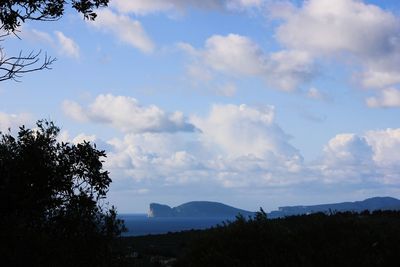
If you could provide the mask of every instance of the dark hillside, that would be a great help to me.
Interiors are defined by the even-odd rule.
[[[137,253],[137,258],[131,260],[139,266],[253,266],[350,266],[398,266],[400,246],[400,211],[376,211],[371,213],[366,211],[361,213],[345,212],[328,215],[323,213],[288,217],[277,219],[267,219],[266,214],[260,211],[253,219],[238,217],[235,221],[207,230],[189,231],[159,235],[123,238],[124,245]]]
[[[376,211],[371,214],[367,211],[362,213],[354,213],[348,212],[329,215],[322,213],[289,217],[281,219],[268,220],[264,213],[260,213],[253,219],[238,218],[235,222],[221,227],[205,231],[198,241],[192,243],[187,253],[181,257],[178,266],[329,266],[398,266],[400,246],[400,211]]]

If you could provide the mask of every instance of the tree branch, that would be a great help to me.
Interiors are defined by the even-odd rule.
[[[0,47],[0,82],[7,80],[13,80],[19,82],[20,75],[27,73],[45,69],[51,69],[51,65],[56,61],[56,58],[50,57],[45,52],[43,63],[37,64],[40,60],[41,51],[36,52],[32,51],[27,55],[23,55],[21,51],[17,56],[7,57],[5,53],[4,54],[4,49]]]

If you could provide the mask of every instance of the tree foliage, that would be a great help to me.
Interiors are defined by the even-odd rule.
[[[241,215],[234,221],[215,228],[198,232],[197,240],[190,239],[189,245],[178,257],[177,266],[262,266],[308,267],[313,266],[368,266],[375,267],[398,266],[398,253],[400,249],[400,211],[380,211],[356,213],[349,212],[328,214],[320,213],[308,215],[293,216],[279,219],[267,219],[266,215],[262,210],[252,218],[245,218]]]
[[[0,3],[0,41],[4,38],[11,34],[17,35],[20,26],[30,20],[41,21],[52,21],[57,20],[64,15],[66,7],[70,6],[79,13],[83,15],[84,19],[94,20],[96,17],[95,9],[102,7],[107,7],[109,0],[74,0],[70,1],[62,0],[1,0]],[[49,69],[56,59],[45,55],[44,60],[40,63],[40,52],[31,52],[25,55],[21,53],[15,56],[7,56],[3,47],[0,47],[0,81],[11,80],[18,80],[23,74],[39,70]]]
[[[38,121],[36,129],[29,129],[21,127],[16,138],[9,133],[0,135],[0,202],[3,206],[0,210],[1,226],[2,253],[3,261],[7,262],[6,266],[24,266],[25,262],[32,266],[111,266],[116,255],[112,245],[123,229],[123,222],[117,219],[115,208],[109,209],[104,202],[111,181],[107,171],[102,169],[102,159],[106,156],[104,151],[99,150],[89,142],[84,142],[76,145],[57,141],[59,130],[52,122],[44,121]]]
[[[95,8],[103,7],[108,5],[109,0],[74,0],[70,1],[62,0],[8,0],[6,1],[0,1],[0,15],[1,29],[7,32],[15,32],[20,25],[28,20],[47,21],[57,20],[65,13],[65,6],[70,4],[75,10],[83,15],[85,19],[94,20],[96,17]]]

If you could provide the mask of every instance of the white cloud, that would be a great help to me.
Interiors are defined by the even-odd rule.
[[[371,67],[371,68],[366,70],[362,73],[359,75],[355,75],[356,78],[361,78],[363,86],[367,87],[368,88],[382,88],[396,84],[400,83],[400,72],[396,70],[398,69],[392,68],[387,68],[385,71],[385,68],[381,69],[375,67],[373,63]]]
[[[173,8],[173,3],[170,2],[172,1],[155,0],[151,1],[142,1],[122,0],[115,0],[111,2],[111,5],[115,7],[119,12],[131,13],[145,15],[145,14],[157,12],[171,10],[169,9]]]
[[[335,165],[338,167],[341,165],[357,165],[357,167],[364,165],[366,166],[372,162],[372,149],[368,143],[365,137],[361,137],[354,134],[338,134],[328,142],[328,143],[324,148],[325,157],[325,161],[330,165]]]
[[[235,8],[239,9],[244,8],[259,7],[263,6],[261,5],[266,1],[262,0],[229,0],[231,1],[227,1],[227,7],[236,9]]]
[[[295,153],[295,150],[287,143],[288,138],[274,122],[274,111],[273,107],[268,106],[264,108],[254,108],[243,105],[214,105],[211,110],[209,116],[205,118],[194,117],[190,120],[201,130],[203,140],[210,148],[218,148],[226,155],[236,157],[250,155],[258,157],[264,157],[271,153],[278,155]]]
[[[69,132],[65,130],[63,131],[61,131],[57,138],[59,142],[68,142],[73,144],[77,144],[85,142],[83,141],[94,143],[97,139],[96,135],[88,135],[84,133],[81,133],[76,136],[72,138],[71,139]]]
[[[188,182],[190,180],[193,182],[197,180],[202,168],[194,157],[187,151],[186,142],[179,134],[161,133],[142,133],[138,134],[128,134],[122,139],[114,139],[107,142],[115,149],[109,153],[106,162],[107,167],[111,170],[111,173],[117,177],[130,177],[135,181],[144,183],[149,182],[157,184],[179,184]]]
[[[261,75],[264,71],[264,55],[261,49],[256,44],[246,37],[234,34],[230,34],[226,36],[214,35],[206,40],[205,47],[201,55],[203,58],[205,63],[213,69],[219,71],[225,72],[234,75]]]
[[[22,37],[35,42],[40,42],[45,43],[49,45],[55,49],[61,55],[77,59],[80,57],[80,49],[78,44],[71,38],[66,36],[63,32],[59,31],[54,31],[54,36],[46,32],[40,31],[36,29],[32,29],[26,26],[22,30]]]
[[[374,5],[355,0],[312,0],[303,2],[302,6],[298,8],[293,5],[278,5],[271,9],[271,16],[280,18],[284,21],[276,30],[277,39],[289,49],[294,50],[306,51],[314,58],[334,57],[345,62],[350,58],[354,65],[361,65],[362,73],[356,75],[364,86],[381,88],[389,86],[400,82],[400,74],[398,67],[400,60],[400,44],[399,40],[400,32],[399,18],[393,14]]]
[[[32,115],[28,113],[10,114],[2,112],[0,112],[0,132],[6,133],[9,129],[14,130],[14,131],[19,129],[17,128],[23,125],[28,126],[32,123]]]
[[[268,63],[268,69],[266,74],[266,78],[271,84],[276,86],[281,89],[287,91],[291,91],[297,89],[298,86],[311,80],[315,74],[316,71],[314,67],[312,58],[308,52],[301,51],[297,50],[285,50],[277,52],[270,54],[270,60]]]
[[[86,141],[87,142],[92,142],[92,143],[96,141],[96,135],[88,135],[84,133],[82,133],[73,138],[71,142],[74,144],[77,144],[82,143]]]
[[[372,182],[376,184],[400,184],[400,180],[397,175],[400,170],[400,158],[398,154],[400,147],[400,129],[388,129],[382,130],[367,131],[364,135],[348,134],[339,134],[332,138],[324,148],[324,156],[322,160],[322,164],[318,167],[318,171],[320,171],[322,179],[326,182],[335,183],[345,182],[350,183]]]
[[[115,8],[122,13],[132,13],[138,15],[146,15],[151,13],[166,12],[175,12],[182,13],[187,9],[192,8],[210,10],[241,10],[246,8],[261,7],[265,0],[115,0],[111,2],[111,6]]]
[[[301,51],[290,50],[285,50],[268,54],[263,51],[257,44],[247,37],[235,34],[230,34],[225,36],[217,35],[212,36],[206,40],[205,45],[203,49],[196,49],[188,44],[180,44],[179,47],[193,58],[193,65],[197,72],[195,73],[206,73],[210,71],[216,72],[233,78],[240,77],[258,77],[279,88],[288,91],[295,90],[298,85],[311,79],[314,74],[313,62],[308,53]],[[206,69],[202,72],[198,70],[201,68]]]
[[[140,50],[145,53],[150,53],[154,50],[155,46],[154,44],[143,28],[141,24],[138,20],[132,20],[129,16],[115,13],[108,9],[106,9],[97,11],[98,16],[95,21],[89,23],[98,29],[103,31],[112,33],[114,35],[120,40]]]
[[[72,118],[79,121],[88,121],[108,124],[124,132],[161,132],[194,131],[195,129],[193,125],[187,122],[182,113],[178,111],[171,113],[166,112],[154,105],[146,107],[141,106],[136,99],[124,96],[115,96],[111,94],[97,96],[94,102],[90,104],[87,108],[84,108],[77,103],[72,101],[64,101],[63,105],[63,109],[66,114]]]
[[[289,138],[274,121],[274,112],[272,107],[259,108],[249,107],[245,105],[214,105],[207,117],[192,117],[191,121],[200,131],[192,133],[190,137],[186,134],[180,133],[142,133],[128,134],[122,139],[113,139],[108,142],[114,148],[108,153],[107,166],[115,176],[129,176],[137,183],[145,185],[148,181],[153,184],[175,185],[182,184],[212,184],[230,188],[260,186],[279,186],[296,183],[306,178],[296,178],[303,170],[302,157],[296,149],[289,144]]]
[[[79,47],[74,40],[66,36],[61,32],[59,31],[55,31],[55,35],[57,38],[58,42],[60,46],[60,51],[61,53],[74,58],[79,58],[80,53],[79,51]]]
[[[370,97],[366,99],[366,103],[368,107],[374,108],[378,108],[382,107],[385,108],[396,107],[400,107],[400,91],[394,88],[389,88],[385,89],[381,92],[379,92],[379,96],[375,97]]]
[[[335,1],[327,0],[312,0],[304,2],[302,7],[294,11],[290,16],[285,16],[286,21],[277,29],[277,38],[284,44],[292,48],[310,51],[318,53],[350,52],[369,57],[375,55],[387,54],[385,50],[390,47],[391,38],[397,35],[399,29],[397,18],[392,14],[383,10],[376,6],[362,3],[364,2],[353,0],[339,0]]]
[[[175,11],[182,12],[183,10],[191,7],[203,9],[219,9],[223,7],[222,1],[216,0],[204,0],[200,1],[196,0],[138,0],[134,1],[130,0],[114,0],[111,5],[118,9],[119,12],[132,13],[140,15],[145,15],[151,13],[160,12]]]
[[[383,130],[379,130],[369,131],[366,133],[366,137],[374,152],[373,158],[376,164],[380,166],[395,166],[400,168],[400,153],[399,155],[400,147],[400,129],[389,129]]]
[[[41,42],[54,45],[54,38],[49,34],[45,32],[37,30],[38,29],[31,29],[28,27],[27,26],[23,26],[21,32],[22,37],[30,40],[36,42]]]
[[[65,100],[62,104],[62,108],[65,114],[66,114],[73,119],[80,122],[84,122],[88,120],[87,115],[83,107],[81,106],[77,103],[73,101]]]
[[[337,134],[323,148],[323,155],[315,161],[304,162],[301,154],[290,142],[290,138],[275,121],[274,107],[268,106],[262,108],[243,105],[212,105],[207,116],[191,116],[190,123],[199,130],[192,133],[152,131],[154,132],[133,131],[120,138],[107,141],[109,147],[106,168],[110,170],[113,178],[129,181],[132,188],[191,186],[220,187],[238,190],[249,188],[263,190],[267,188],[288,188],[288,186],[300,186],[311,182],[321,184],[340,184],[358,187],[400,184],[397,174],[400,169],[400,159],[397,152],[400,148],[400,129],[393,129],[369,131],[362,135],[352,134]],[[90,116],[92,105],[84,111]],[[121,99],[117,106],[124,107]]]

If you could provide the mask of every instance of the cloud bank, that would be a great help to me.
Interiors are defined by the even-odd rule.
[[[253,41],[248,37],[236,34],[229,34],[224,36],[220,35],[214,35],[207,39],[203,48],[197,49],[186,43],[180,43],[179,47],[193,58],[189,70],[198,70],[193,74],[215,72],[226,76],[233,79],[237,77],[255,77],[260,79],[279,89],[287,91],[294,91],[299,85],[310,81],[315,74],[315,70],[312,64],[312,60],[307,52],[292,50],[286,50],[270,53],[263,51],[260,46]],[[192,75],[192,77],[201,79],[204,75]]]
[[[320,62],[324,60],[333,60],[351,68],[353,78],[363,87],[383,90],[382,97],[367,99],[367,106],[372,107],[397,107],[396,101],[389,101],[387,96],[396,94],[394,90],[386,88],[396,86],[400,83],[400,72],[398,67],[400,62],[400,21],[398,16],[375,5],[369,4],[356,0],[341,0],[335,1],[323,0],[304,1],[299,7],[292,4],[277,4],[270,8],[270,17],[281,19],[281,23],[276,29],[276,39],[289,51],[301,51],[308,54],[311,62]]]
[[[111,94],[97,96],[95,100],[87,107],[83,107],[78,103],[71,101],[63,101],[63,111],[70,117],[81,122],[93,122],[106,124],[110,125],[119,130],[126,133],[131,132],[137,133],[144,132],[169,132],[186,131],[190,132],[195,130],[194,126],[188,122],[181,112],[177,111],[170,113],[166,112],[154,105],[146,107],[141,106],[135,98],[123,96],[115,96]]]

